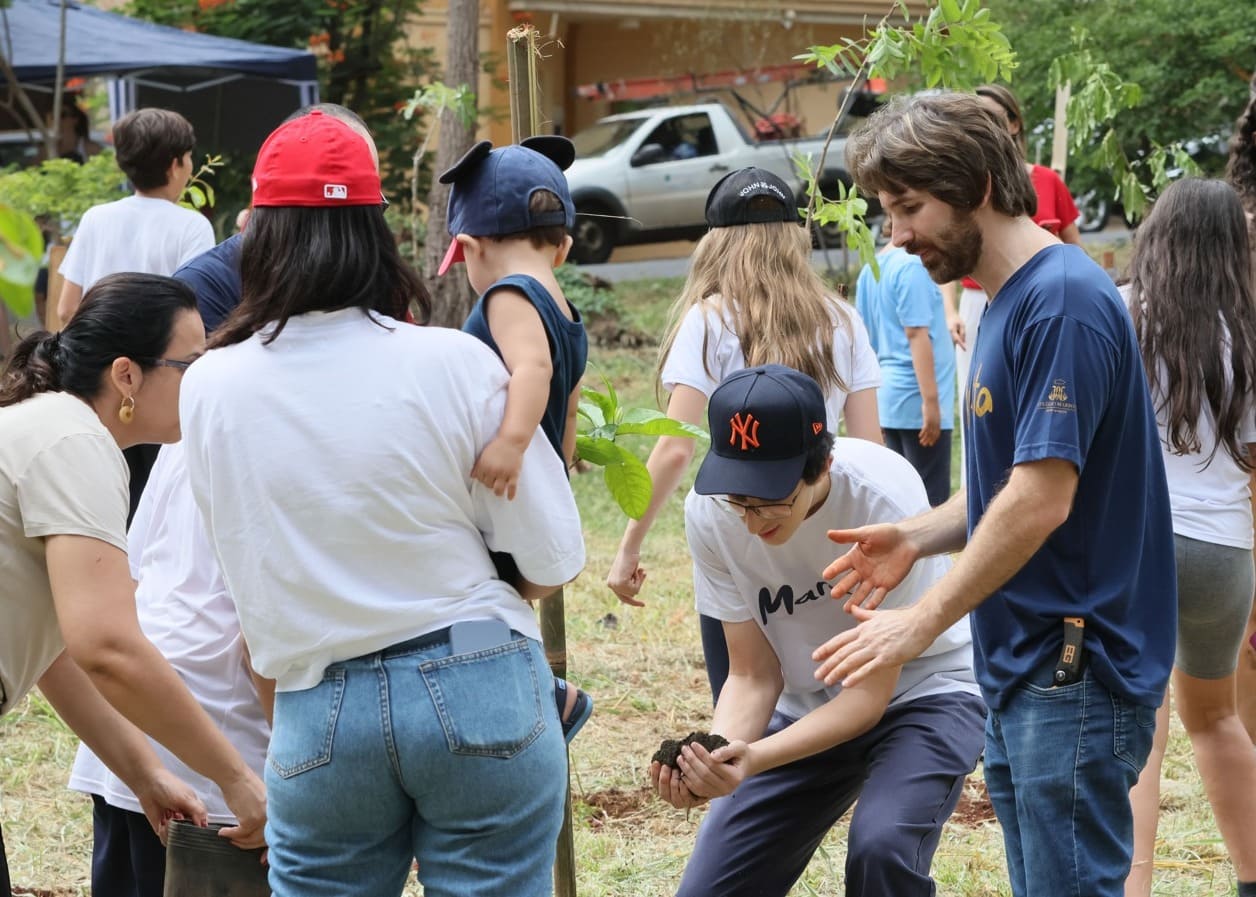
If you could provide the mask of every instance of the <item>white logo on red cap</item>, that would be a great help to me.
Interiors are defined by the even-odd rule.
[[[339,184],[324,184],[324,199],[348,200],[348,191],[347,186]]]

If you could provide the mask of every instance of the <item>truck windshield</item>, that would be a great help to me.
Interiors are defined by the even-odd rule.
[[[598,157],[603,155],[620,144],[639,128],[641,122],[640,118],[600,122],[575,134],[572,138],[578,158]]]

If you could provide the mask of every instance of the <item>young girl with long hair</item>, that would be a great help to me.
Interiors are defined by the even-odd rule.
[[[1178,582],[1177,650],[1172,680],[1177,712],[1190,738],[1204,787],[1239,881],[1239,897],[1256,897],[1256,755],[1236,709],[1236,667],[1242,633],[1253,601],[1253,523],[1250,485],[1256,448],[1256,308],[1246,222],[1237,194],[1221,180],[1185,179],[1169,186],[1136,233],[1127,299],[1157,412],[1172,507]],[[1168,695],[1158,714],[1155,744],[1143,774],[1131,793],[1135,822],[1133,865],[1125,892],[1130,897],[1150,895],[1161,769],[1168,733]]]
[[[709,230],[695,249],[686,283],[672,310],[668,330],[660,347],[658,369],[662,387],[668,391],[667,416],[700,426],[705,422],[707,397],[726,376],[747,366],[776,363],[804,372],[822,385],[832,429],[844,418],[848,435],[882,443],[875,393],[881,376],[865,327],[851,306],[836,296],[811,266],[809,236],[798,220],[797,204],[789,186],[766,169],[749,168],[732,172],[715,185],[708,197],[706,213]],[[626,604],[642,606],[637,597],[648,574],[640,562],[641,547],[661,508],[680,483],[696,451],[693,439],[661,436],[646,463],[655,484],[650,504],[642,518],[628,523],[606,582]],[[712,690],[716,696],[727,674],[727,655],[720,621],[702,617],[702,633]]]

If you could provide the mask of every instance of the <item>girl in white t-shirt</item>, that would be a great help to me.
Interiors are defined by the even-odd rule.
[[[1136,235],[1127,293],[1134,325],[1157,412],[1173,515],[1178,591],[1178,642],[1172,681],[1178,713],[1189,736],[1206,793],[1235,868],[1240,897],[1256,896],[1256,754],[1237,712],[1235,674],[1241,639],[1253,600],[1253,523],[1250,486],[1256,442],[1256,317],[1247,230],[1240,201],[1232,189],[1222,181],[1189,179],[1174,183],[1162,195]],[[1128,896],[1150,895],[1159,795],[1159,780],[1168,729],[1168,696],[1158,715],[1156,741],[1142,776],[1131,793],[1135,825],[1134,863],[1125,889]]]
[[[705,423],[707,398],[727,375],[748,366],[776,362],[800,370],[819,382],[826,395],[828,418],[834,425],[844,417],[848,435],[882,443],[875,391],[880,382],[880,371],[864,325],[850,305],[834,296],[810,264],[810,239],[798,219],[798,205],[788,184],[767,170],[748,168],[732,172],[715,185],[707,199],[706,216],[710,230],[696,246],[686,284],[672,311],[672,324],[660,348],[660,379],[670,394],[666,412],[671,418],[701,426]],[[692,438],[660,437],[647,462],[654,486],[650,505],[640,520],[629,521],[606,582],[625,604],[642,606],[637,598],[647,574],[640,562],[641,547],[658,513],[683,478],[696,450]],[[719,622],[703,620],[703,641],[713,693],[717,696],[727,672],[727,655]]]

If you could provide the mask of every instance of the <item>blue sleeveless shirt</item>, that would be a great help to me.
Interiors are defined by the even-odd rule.
[[[587,335],[578,310],[568,302],[574,320],[569,320],[563,315],[546,288],[536,279],[527,275],[511,275],[494,282],[480,297],[462,327],[463,331],[478,338],[501,357],[501,353],[492,336],[486,316],[486,304],[493,292],[503,287],[512,287],[523,293],[536,309],[547,335],[553,370],[546,409],[541,421],[541,428],[561,458],[570,395],[582,378],[587,362]]]

